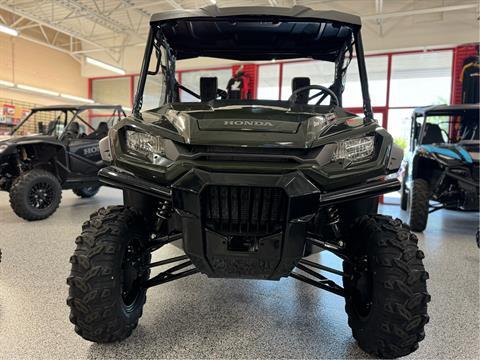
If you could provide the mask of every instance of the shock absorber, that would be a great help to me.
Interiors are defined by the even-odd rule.
[[[171,202],[167,200],[160,200],[156,211],[155,214],[157,217],[156,230],[159,231],[164,222],[165,221],[169,219],[172,213],[172,209]]]
[[[338,244],[338,245],[343,247],[344,244],[342,240],[341,231],[339,225],[340,220],[340,216],[338,208],[334,207],[330,207],[327,211],[327,223],[330,227],[334,236],[334,238]]]

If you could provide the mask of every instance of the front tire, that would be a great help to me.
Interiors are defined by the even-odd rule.
[[[40,169],[35,169],[24,173],[15,179],[9,191],[10,199],[10,203],[13,210],[18,216],[26,220],[33,221],[47,218],[53,214],[57,209],[60,203],[62,195],[62,188],[56,176],[48,171]]]
[[[82,198],[90,198],[96,195],[98,192],[101,186],[95,185],[92,186],[76,188],[72,189],[73,193],[78,196]]]
[[[141,284],[149,278],[150,253],[144,250],[149,238],[148,227],[142,216],[131,209],[123,206],[114,206],[101,209],[91,215],[90,220],[84,223],[82,233],[76,240],[77,247],[70,261],[72,265],[71,273],[67,280],[69,287],[69,295],[67,302],[71,310],[70,319],[75,326],[75,331],[86,340],[102,343],[120,341],[130,336],[142,314],[144,304],[146,300],[146,290]]]
[[[376,215],[360,217],[353,225],[347,247],[351,258],[344,262],[344,271],[347,275],[343,279],[346,296],[346,311],[348,315],[348,323],[352,330],[353,336],[364,351],[382,358],[395,358],[409,354],[418,348],[418,344],[424,337],[424,325],[428,322],[427,303],[431,300],[426,287],[428,276],[422,262],[424,256],[417,246],[417,239],[401,221],[386,216]]]
[[[428,218],[429,212],[429,208],[430,188],[429,184],[425,179],[418,178],[413,181],[413,185],[411,190],[410,201],[410,218],[409,222],[411,230],[417,232],[421,232],[426,229]]]

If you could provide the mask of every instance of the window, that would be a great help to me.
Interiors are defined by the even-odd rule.
[[[414,108],[406,108],[404,109],[390,109],[388,113],[388,131],[392,136],[395,143],[401,147],[404,151],[408,151],[408,144],[410,143],[411,129],[411,116]]]
[[[164,90],[163,82],[163,78],[156,78],[148,75],[145,85],[143,96],[143,100],[142,111],[156,108],[162,105],[163,103],[162,91]],[[138,82],[139,76],[135,76],[134,81],[134,92],[133,96],[135,96],[138,86]]]
[[[371,98],[372,106],[386,106],[388,66],[388,56],[372,56],[365,58],[368,79],[369,93]],[[347,71],[345,89],[343,95],[343,107],[363,107],[363,100],[356,57],[351,62]]]
[[[106,104],[111,105],[109,104],[115,105],[119,104],[126,107],[131,107],[130,86],[130,77],[117,77],[119,78],[97,79],[92,80],[92,97],[97,103]]]
[[[232,76],[232,71],[230,67],[226,69],[212,70],[208,70],[190,71],[182,72],[181,77],[181,84],[190,90],[198,94],[200,93],[200,77],[217,77],[218,85],[218,89],[226,89],[228,82]],[[200,100],[184,91],[180,91],[180,100],[183,102],[190,102],[188,101],[196,102],[200,101]]]
[[[290,96],[292,92],[291,84],[294,77],[309,77],[311,85],[322,85],[328,87],[334,82],[335,66],[334,62],[318,61],[300,61],[298,62],[284,63],[283,68],[283,73],[281,97],[282,100],[287,100]],[[313,91],[310,95],[314,95]]]
[[[280,69],[280,64],[272,64],[270,65],[260,65],[258,69],[258,78],[257,95],[257,99],[268,99],[266,100],[278,99],[279,91]]]
[[[396,107],[411,106],[425,106],[435,104],[446,104],[450,103],[451,81],[452,51],[434,51],[436,52],[392,55],[392,70],[390,100],[390,106]]]

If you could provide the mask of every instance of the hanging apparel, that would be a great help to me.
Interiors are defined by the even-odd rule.
[[[462,70],[460,78],[462,82],[462,103],[466,104],[469,103],[479,103],[480,101],[479,96],[480,65],[478,61],[478,57],[474,57],[472,58],[468,58],[467,61]]]

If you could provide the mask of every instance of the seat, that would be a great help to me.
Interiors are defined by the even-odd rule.
[[[440,143],[444,143],[445,141],[442,134],[441,128],[437,124],[427,123],[425,129],[425,133],[422,140],[422,144],[426,145],[427,144]]]
[[[292,86],[292,92],[301,88],[308,86],[310,86],[310,78],[306,77],[295,77],[292,80],[291,88]],[[301,104],[306,104],[308,103],[309,91],[305,91],[297,94],[297,98],[296,103]]]
[[[218,80],[217,77],[201,77],[200,80],[200,97],[202,102],[207,102],[215,99],[217,95],[218,84]]]
[[[107,122],[100,122],[96,130],[85,137],[88,139],[98,139],[98,140],[102,139],[107,136],[109,131],[109,127]]]
[[[79,123],[75,122],[74,122],[69,125],[67,132],[66,132],[64,137],[67,139],[77,139],[79,135],[80,128]]]
[[[108,135],[109,129],[107,122],[100,122],[95,132],[96,133],[96,137],[100,139]]]
[[[50,134],[49,135],[53,133],[55,129],[56,125],[56,122],[55,121],[51,121],[48,123],[47,130],[46,134]]]

